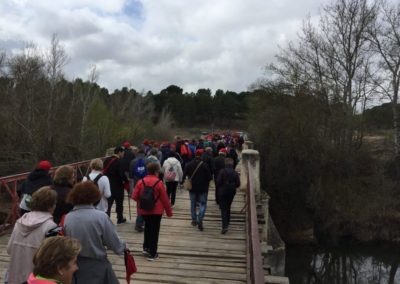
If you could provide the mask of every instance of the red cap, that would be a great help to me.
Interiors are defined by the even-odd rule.
[[[195,156],[200,156],[204,153],[204,149],[197,149],[195,152]]]
[[[143,142],[144,145],[149,145],[149,140],[145,139]]]
[[[131,146],[131,144],[127,141],[126,141],[123,143],[123,147],[126,149],[130,148]]]
[[[227,153],[227,152],[226,148],[222,148],[219,150],[219,154],[221,154],[221,153],[226,155]]]
[[[48,171],[51,169],[52,165],[48,160],[43,160],[39,162],[37,166],[38,169],[42,169]]]

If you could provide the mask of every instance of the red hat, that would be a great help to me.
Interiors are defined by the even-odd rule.
[[[221,154],[225,154],[226,156],[227,152],[226,148],[221,148],[218,153]]]
[[[130,148],[131,146],[130,142],[126,141],[123,143],[123,147],[126,149]]]
[[[39,162],[37,166],[38,169],[42,169],[43,170],[48,171],[52,168],[52,164],[47,160],[43,160]]]
[[[204,149],[197,149],[195,152],[195,156],[200,156],[204,153]]]
[[[149,145],[149,140],[145,139],[143,142],[144,145]]]

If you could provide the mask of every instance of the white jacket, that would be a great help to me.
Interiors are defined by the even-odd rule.
[[[98,181],[97,184],[102,197],[100,201],[96,207],[96,209],[100,210],[104,212],[107,212],[108,206],[108,198],[111,197],[111,193],[109,180],[107,176],[103,175]],[[89,175],[91,181],[94,181],[97,176],[101,173],[100,171],[92,170],[90,174]],[[83,179],[83,181],[87,181],[86,175]]]
[[[183,173],[181,165],[179,161],[174,157],[170,157],[164,161],[161,171],[164,175],[164,182],[168,182],[165,179],[165,173],[171,168],[169,167],[173,167],[175,174],[176,172],[175,181],[177,182],[181,182],[183,177]]]

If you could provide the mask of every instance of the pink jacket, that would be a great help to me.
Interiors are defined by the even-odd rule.
[[[40,246],[45,237],[45,234],[57,225],[53,222],[53,216],[48,212],[33,211],[28,213],[27,213],[17,220],[7,246],[7,252],[10,256],[10,260],[8,270],[8,284],[19,284],[25,281],[33,270],[33,264],[32,260],[35,253]]]
[[[140,197],[144,189],[144,185],[141,179],[136,184],[132,197],[137,203],[137,215],[163,215],[164,211],[165,211],[168,217],[171,217],[173,214],[168,196],[167,195],[165,187],[162,181],[158,182],[154,189],[154,195],[157,200],[154,207],[151,211],[144,210],[140,208]],[[151,186],[155,184],[159,179],[154,175],[149,175],[143,178],[146,186]]]
[[[57,282],[52,281],[48,280],[38,279],[35,277],[33,273],[32,272],[29,276],[28,280],[27,281],[28,284],[57,284]]]

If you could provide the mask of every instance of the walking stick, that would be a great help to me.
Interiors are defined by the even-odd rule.
[[[131,220],[131,211],[130,200],[129,191],[127,192],[128,198],[128,204],[129,216],[129,220]]]

